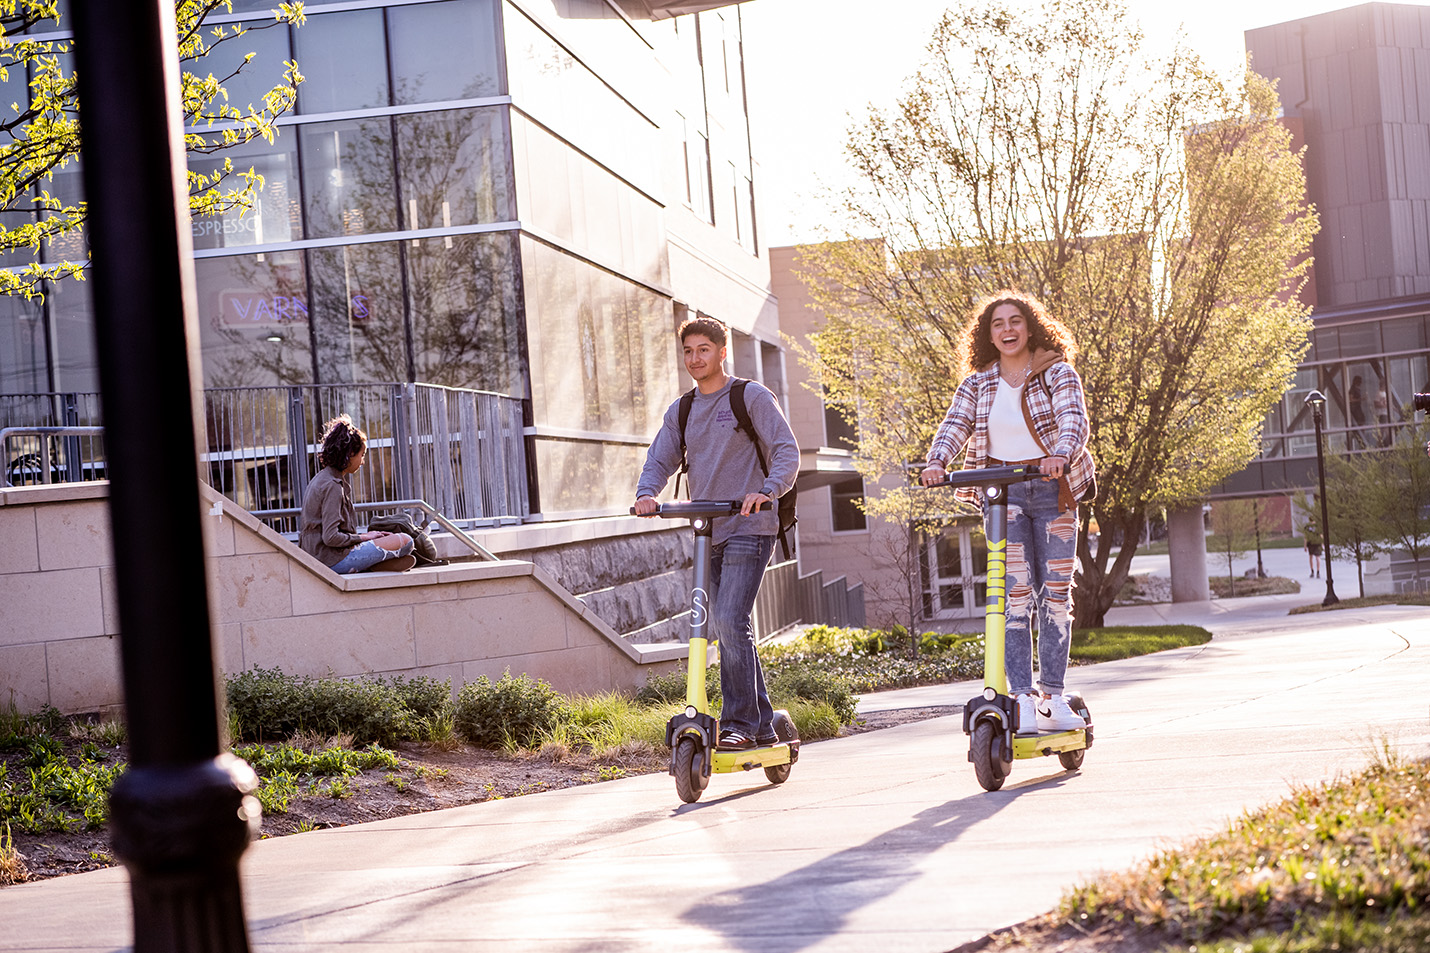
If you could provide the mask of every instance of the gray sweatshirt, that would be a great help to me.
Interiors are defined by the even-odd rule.
[[[776,499],[792,488],[800,466],[797,442],[772,392],[757,382],[748,382],[744,392],[746,408],[770,469],[768,478],[762,473],[753,442],[746,433],[736,431],[737,421],[729,402],[733,376],[718,392],[703,395],[697,388],[686,428],[690,498],[706,500],[736,500],[756,491]],[[649,449],[637,490],[637,497],[658,495],[680,466],[679,399],[668,407],[661,427]],[[773,511],[716,519],[713,540],[718,545],[734,535],[778,535],[778,517]]]

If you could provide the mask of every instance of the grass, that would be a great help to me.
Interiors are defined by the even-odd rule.
[[[1262,551],[1284,549],[1304,549],[1304,540],[1297,537],[1274,539],[1263,537],[1260,547]],[[1139,555],[1167,555],[1169,551],[1169,544],[1165,539],[1151,542],[1150,544],[1144,545],[1139,544],[1137,551]],[[1257,549],[1253,546],[1248,550],[1253,554]]]
[[[229,680],[241,700],[230,713],[231,737],[242,740],[280,724],[289,725],[285,739],[236,745],[233,752],[253,766],[261,782],[256,794],[267,815],[285,814],[305,794],[341,798],[352,796],[351,779],[366,771],[382,772],[387,784],[401,792],[412,780],[444,773],[399,758],[393,751],[374,742],[358,748],[353,739],[400,730],[400,738],[447,751],[464,743],[463,721],[478,718],[510,753],[560,762],[578,755],[603,763],[596,776],[605,780],[662,758],[667,720],[684,705],[685,675],[679,672],[655,678],[634,698],[616,692],[568,697],[522,676],[489,684],[479,707],[464,712],[461,697],[453,704],[449,685],[428,679],[390,679],[369,684],[328,679],[294,678],[256,670]],[[858,692],[980,678],[983,664],[982,635],[922,634],[917,657],[909,658],[910,640],[906,632],[813,627],[792,643],[761,649],[772,702],[789,711],[802,740],[832,738],[855,719]],[[0,708],[0,822],[25,835],[100,829],[107,821],[107,792],[126,765],[116,755],[126,736],[123,722],[64,717],[51,707],[23,716],[12,705]],[[1205,629],[1181,627],[1116,627],[1077,633],[1072,656],[1081,662],[1119,658],[1207,641]],[[716,666],[706,672],[712,710],[719,709],[719,672]],[[0,878],[7,867],[8,833],[0,845]],[[316,725],[349,724],[350,730],[327,735]]]
[[[28,879],[29,872],[23,858],[14,845],[9,823],[5,823],[3,833],[0,837],[0,886],[24,882]]]
[[[1285,577],[1271,576],[1264,578],[1250,578],[1238,576],[1233,580],[1230,576],[1209,576],[1209,587],[1216,598],[1244,597],[1279,594],[1293,594],[1301,592],[1301,583]]]
[[[1403,761],[1385,746],[1373,766],[1324,786],[1296,788],[1286,800],[1245,814],[1222,832],[1155,855],[1145,866],[1078,886],[1065,897],[1056,916],[1080,932],[1106,927],[1139,931],[1158,941],[1147,949],[1274,953],[1350,950],[1395,953],[1425,950],[1430,934],[1430,844],[1426,835],[1430,763]]]
[[[1079,663],[1093,663],[1135,657],[1174,648],[1204,644],[1212,639],[1212,634],[1204,628],[1190,625],[1163,625],[1159,626],[1113,626],[1074,631],[1070,659]]]
[[[1389,605],[1430,605],[1430,593],[1404,593],[1402,594],[1386,594],[1342,599],[1330,606],[1324,606],[1318,603],[1292,608],[1288,614],[1300,614],[1323,611]]]

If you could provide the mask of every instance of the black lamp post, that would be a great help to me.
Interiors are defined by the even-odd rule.
[[[1326,594],[1321,605],[1330,606],[1340,602],[1334,591],[1328,512],[1328,502],[1326,490],[1322,432],[1324,407],[1326,402],[1325,396],[1319,390],[1313,390],[1305,397],[1305,403],[1312,408],[1316,438],[1316,449],[1321,515],[1321,534],[1324,553],[1326,573]]]
[[[73,4],[75,67],[83,119],[82,157],[88,216],[109,487],[109,510],[118,556],[115,567],[121,668],[130,745],[130,767],[114,784],[110,799],[115,851],[129,869],[135,953],[248,953],[238,862],[260,822],[254,771],[221,748],[219,688],[214,662],[200,508],[198,457],[203,419],[197,361],[198,340],[173,0],[89,0]]]

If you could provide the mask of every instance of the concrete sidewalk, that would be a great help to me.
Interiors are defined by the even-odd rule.
[[[1052,908],[1065,888],[1102,870],[1125,868],[1160,847],[1219,828],[1242,811],[1365,764],[1382,741],[1413,757],[1430,753],[1425,692],[1412,699],[1385,689],[1430,663],[1430,622],[1421,608],[1382,607],[1286,617],[1270,602],[1205,609],[1217,639],[1206,645],[1077,669],[1097,724],[1097,740],[1080,772],[1063,772],[1054,758],[1017,762],[1004,790],[990,795],[977,787],[957,717],[944,717],[807,746],[788,783],[770,787],[761,774],[716,776],[699,804],[682,805],[668,776],[652,775],[259,842],[244,859],[244,882],[253,946],[256,950],[435,951],[832,951],[936,953]],[[117,869],[0,889],[0,950],[105,951],[128,948],[131,930],[126,875]],[[1178,608],[1176,622],[1197,617]]]

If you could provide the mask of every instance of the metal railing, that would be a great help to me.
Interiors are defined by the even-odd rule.
[[[106,474],[98,394],[73,392],[0,395],[0,429],[11,435],[0,446],[0,485],[16,486],[104,479]]]
[[[824,581],[822,569],[800,576],[798,562],[791,560],[773,565],[767,569],[757,597],[752,619],[756,640],[760,641],[792,625],[821,623],[840,627],[865,625],[865,616],[862,584],[849,585],[842,575],[828,582]]]
[[[355,503],[422,500],[444,518],[466,528],[521,522],[530,513],[522,401],[500,394],[422,384],[385,383],[216,388],[204,392],[204,444],[200,459],[208,482],[248,511],[274,513],[269,519],[280,532],[296,531],[296,513],[309,480],[318,468],[318,444],[325,421],[346,412],[370,437],[366,463],[353,479]],[[103,479],[106,475],[98,394],[57,393],[0,396],[0,428],[16,431],[15,452],[3,445],[4,478],[9,485]],[[22,438],[17,427],[32,431]]]
[[[389,515],[407,511],[422,512],[428,519],[418,519],[413,513],[406,514],[420,527],[427,527],[429,519],[434,521],[475,554],[484,559],[495,561],[501,559],[484,547],[459,527],[424,500],[401,500],[376,502],[354,503],[354,509],[360,511],[378,511],[380,515]],[[302,508],[284,508],[282,509],[253,511],[251,515],[266,520],[297,516]]]
[[[466,527],[520,522],[529,512],[521,401],[504,395],[419,384],[352,384],[344,385],[300,385],[272,388],[218,388],[204,392],[208,450],[203,456],[212,486],[254,513],[268,513],[276,529],[287,533],[297,530],[293,515],[318,464],[319,441],[325,422],[345,412],[369,435],[366,463],[353,478],[355,503],[420,500],[450,521]]]

